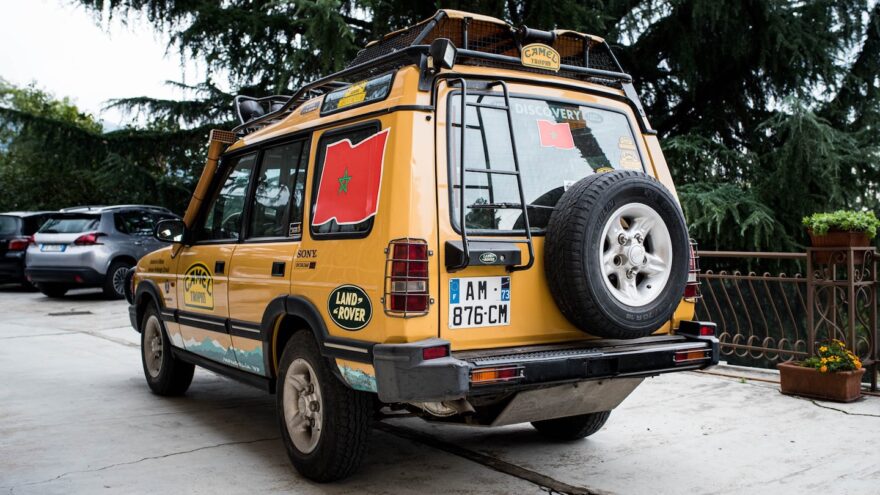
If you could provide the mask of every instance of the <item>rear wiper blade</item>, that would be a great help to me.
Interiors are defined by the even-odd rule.
[[[501,202],[497,203],[476,203],[468,206],[467,208],[474,209],[522,209],[522,205],[518,203]],[[527,204],[526,208],[545,209],[552,210],[556,208],[551,206]]]

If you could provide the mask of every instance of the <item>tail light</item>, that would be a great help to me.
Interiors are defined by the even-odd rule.
[[[499,383],[519,380],[524,378],[522,366],[505,366],[503,367],[483,368],[475,369],[471,371],[470,379],[471,383],[475,385]]]
[[[673,360],[675,364],[686,364],[710,359],[710,350],[699,349],[701,350],[688,350],[675,352]]]
[[[29,245],[34,242],[33,236],[30,236],[26,238],[22,238],[14,239],[10,240],[7,248],[9,252],[10,251],[23,251],[27,249]]]
[[[432,254],[425,240],[406,238],[391,241],[386,251],[388,256],[386,261],[385,292],[383,300],[386,313],[390,315],[406,317],[423,315],[427,314],[430,303],[429,284],[428,257]]]
[[[689,299],[695,299],[700,297],[699,284],[698,275],[700,271],[697,244],[696,240],[690,239],[690,252],[688,278],[683,297]]]
[[[99,245],[104,243],[98,242],[99,237],[106,235],[98,232],[93,232],[82,235],[76,239],[73,244],[76,245]]]
[[[436,346],[423,348],[422,351],[423,360],[429,360],[443,358],[449,356],[449,352],[450,350],[448,345],[442,345],[440,346]]]

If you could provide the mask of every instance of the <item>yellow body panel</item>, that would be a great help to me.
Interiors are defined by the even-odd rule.
[[[163,288],[167,282],[177,287],[164,297],[165,307],[256,325],[261,323],[268,304],[276,297],[291,294],[305,298],[317,308],[331,336],[373,343],[405,343],[436,337],[451,340],[453,350],[493,348],[588,339],[592,337],[574,327],[558,310],[548,288],[543,266],[544,237],[534,237],[536,262],[533,269],[511,273],[511,325],[450,330],[446,289],[451,278],[508,275],[503,266],[473,267],[451,274],[445,269],[445,242],[461,239],[450,224],[446,99],[450,90],[444,82],[438,84],[438,98],[433,112],[431,92],[418,90],[419,69],[411,66],[397,70],[388,98],[321,117],[319,107],[307,101],[284,120],[243,137],[226,150],[227,154],[246,147],[257,147],[262,142],[311,133],[305,198],[312,198],[317,154],[321,137],[328,132],[366,122],[377,122],[389,132],[377,213],[369,236],[356,239],[314,239],[310,232],[311,200],[306,200],[301,239],[264,243],[209,244],[175,248],[177,255],[171,258],[172,249],[163,249],[146,257],[138,266],[136,281],[151,280]],[[567,100],[614,109],[626,115],[636,136],[636,148],[648,171],[674,193],[674,186],[656,136],[641,133],[633,110],[620,100],[601,96],[621,96],[623,92],[605,86],[549,75],[462,65],[454,68],[457,73],[532,80],[509,83],[511,93]],[[410,318],[389,317],[383,310],[386,252],[390,240],[409,237],[426,240],[432,253],[429,259],[429,289],[432,301],[427,315]],[[370,322],[363,328],[352,332],[332,323],[327,302],[332,290],[347,283],[361,288],[368,295],[373,310]],[[255,350],[260,340],[168,323],[169,332],[180,337],[190,347],[212,338],[221,349]],[[210,305],[200,294],[188,295],[186,272],[197,263],[206,267],[213,281]],[[340,373],[371,377],[374,372],[371,365],[338,359]],[[694,304],[682,300],[671,323],[657,331],[663,334],[694,315]],[[269,357],[270,374],[280,358],[281,349],[262,349]],[[285,262],[284,277],[271,277],[272,262]],[[208,173],[199,183],[199,198],[211,196],[205,189],[211,178]],[[225,262],[224,274],[213,273],[217,261]],[[275,320],[270,330],[277,333],[282,326]],[[541,83],[565,83],[570,89]],[[576,88],[590,89],[594,94],[583,93]],[[266,341],[277,342],[277,334]],[[523,247],[523,261],[529,257]]]

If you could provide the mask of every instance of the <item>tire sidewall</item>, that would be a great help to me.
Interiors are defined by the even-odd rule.
[[[672,195],[658,183],[645,177],[640,185],[634,188],[631,181],[619,181],[601,194],[600,200],[604,207],[588,212],[590,218],[581,241],[585,247],[580,264],[580,268],[592,294],[604,316],[618,325],[628,326],[634,330],[654,329],[670,319],[682,296],[687,279],[689,240],[683,216]],[[601,237],[605,226],[612,214],[625,205],[632,203],[642,203],[654,209],[665,223],[670,235],[673,257],[670,263],[670,274],[665,286],[655,299],[646,305],[638,307],[630,306],[620,301],[610,293],[605,283],[599,259],[604,241]]]
[[[276,389],[276,399],[282,438],[289,455],[294,462],[307,464],[315,461],[322,456],[327,448],[332,442],[328,441],[327,435],[332,433],[332,426],[328,424],[327,405],[329,380],[330,376],[313,340],[302,331],[291,339],[288,346],[284,350],[279,368]],[[285,384],[289,367],[297,359],[302,359],[308,362],[314,371],[318,381],[316,385],[320,388],[322,396],[321,413],[323,417],[321,435],[315,448],[310,453],[303,453],[296,448],[290,436],[285,417],[284,406],[284,400]]]
[[[122,270],[129,270],[133,267],[129,263],[118,261],[111,264],[107,272],[103,289],[106,296],[115,299],[121,299],[125,297],[125,290],[123,286],[122,294],[118,292],[113,282],[117,271]]]
[[[168,381],[171,367],[172,353],[170,339],[157,309],[151,304],[145,312],[141,322],[141,353],[142,368],[146,379],[151,388],[156,389],[163,387],[164,383]],[[150,374],[147,365],[144,351],[146,343],[146,327],[147,323],[150,318],[156,318],[161,333],[162,341],[162,356],[159,373],[155,378]]]

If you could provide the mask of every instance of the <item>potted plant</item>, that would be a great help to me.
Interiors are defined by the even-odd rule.
[[[803,218],[802,223],[806,227],[814,248],[834,248],[867,247],[876,235],[880,222],[872,211],[857,211],[840,210],[833,212],[816,213]],[[814,254],[814,259],[819,263],[828,263],[832,255],[833,251],[819,251]]]
[[[782,393],[832,401],[849,402],[856,400],[861,396],[861,379],[865,371],[858,357],[848,350],[843,342],[836,340],[831,340],[821,344],[816,355],[802,362],[785,362],[777,365],[780,375]]]

